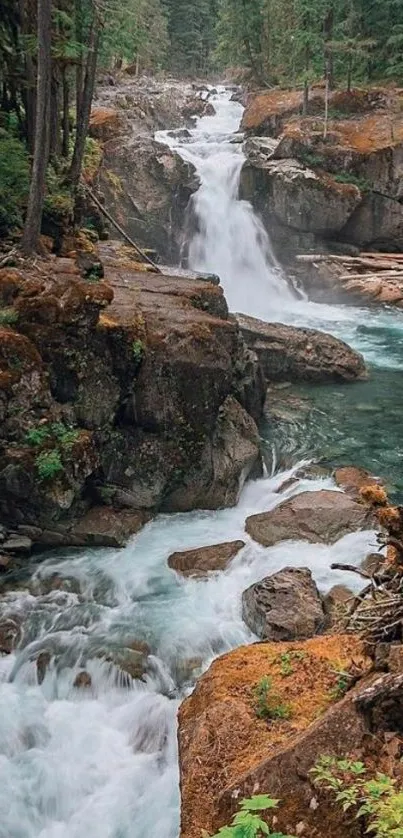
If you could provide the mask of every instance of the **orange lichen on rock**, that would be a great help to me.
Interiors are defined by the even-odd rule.
[[[337,671],[349,671],[353,665],[366,672],[371,667],[360,640],[353,636],[337,635],[317,638],[299,643],[264,643],[238,649],[218,659],[200,680],[192,696],[185,701],[179,712],[182,803],[182,838],[193,838],[204,829],[212,831],[214,818],[215,804],[221,794],[244,774],[252,770],[264,759],[280,751],[296,736],[305,730],[326,711],[332,700],[332,692],[337,685]],[[271,721],[257,717],[254,689],[265,676],[271,679],[272,689],[279,701],[289,705],[290,718]],[[284,656],[289,656],[291,671],[285,676],[282,667]]]
[[[378,485],[371,484],[363,486],[360,490],[360,496],[362,500],[371,505],[377,507],[381,506],[382,507],[387,505],[388,501],[388,497],[386,492],[384,488]]]

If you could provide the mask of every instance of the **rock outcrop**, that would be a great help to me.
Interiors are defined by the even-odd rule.
[[[139,271],[126,250],[110,243],[101,246],[105,282],[83,279],[71,258],[42,262],[28,274],[25,270],[0,270],[0,306],[9,325],[1,327],[0,350],[0,519],[7,528],[1,542],[10,541],[7,531],[14,532],[15,553],[23,555],[33,546],[96,544],[120,545],[156,509],[175,511],[202,507],[215,508],[236,503],[243,481],[260,469],[260,438],[255,422],[261,415],[265,388],[257,358],[244,345],[237,323],[230,318],[222,291],[217,285],[187,276],[173,277]],[[108,508],[105,516],[94,507]]]
[[[97,187],[105,198],[107,208],[131,237],[143,247],[155,250],[166,264],[178,264],[183,238],[185,212],[190,196],[199,187],[193,166],[183,161],[179,155],[154,139],[156,131],[163,129],[183,130],[194,126],[196,117],[214,114],[214,107],[209,100],[207,88],[196,90],[190,84],[172,79],[158,82],[151,79],[133,79],[128,75],[112,87],[108,84],[99,87],[91,114],[90,134],[100,145],[102,164],[95,179]]]
[[[374,528],[375,520],[372,510],[342,492],[326,490],[316,492],[303,492],[282,503],[271,511],[251,516],[246,520],[246,530],[250,536],[264,546],[269,547],[286,540],[302,540],[314,543],[333,543],[350,532]]]
[[[345,672],[370,669],[370,662],[365,658],[361,641],[353,636],[333,636],[296,643],[263,643],[241,648],[217,660],[199,681],[194,692],[182,705],[179,712],[179,739],[182,801],[181,838],[191,838],[205,830],[211,835],[230,820],[241,800],[262,792],[282,800],[277,813],[277,829],[287,834],[297,835],[302,823],[306,835],[324,835],[328,838],[359,838],[352,817],[344,819],[339,810],[325,805],[320,807],[308,773],[323,754],[345,755],[356,749],[363,755],[369,728],[365,717],[358,710],[351,693],[337,703],[334,696],[338,681],[335,663]],[[255,690],[267,678],[277,702],[288,708],[287,718],[270,721],[257,715]]]
[[[241,126],[249,137],[245,146],[247,161],[242,177],[242,192],[260,212],[271,234],[274,246],[280,257],[289,261],[296,252],[332,250],[335,242],[381,250],[403,250],[402,164],[403,125],[400,90],[354,90],[349,94],[339,91],[332,93],[330,99],[330,119],[324,140],[324,91],[316,88],[311,94],[307,116],[302,118],[302,93],[295,91],[273,90],[250,95]],[[277,139],[276,148],[270,143]]]
[[[202,577],[206,576],[211,572],[223,571],[228,567],[232,560],[246,544],[242,541],[238,540],[233,542],[219,544],[181,552],[177,552],[169,556],[168,563],[169,567],[185,577]]]
[[[242,598],[242,618],[248,626],[259,638],[274,641],[306,640],[321,632],[324,628],[325,618],[321,597],[314,581],[310,570],[302,568],[286,568],[253,585],[244,592]]]
[[[268,381],[312,381],[316,382],[341,381],[351,381],[366,378],[366,369],[363,357],[346,344],[329,334],[311,329],[306,329],[275,323],[266,323],[245,315],[236,315],[246,344],[258,357]]]

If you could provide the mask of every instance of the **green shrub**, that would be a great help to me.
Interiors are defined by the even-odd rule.
[[[403,791],[396,789],[396,780],[378,772],[374,778],[368,779],[366,766],[361,762],[355,762],[348,759],[342,760],[327,756],[323,756],[312,770],[315,785],[329,792],[344,812],[354,809],[356,818],[363,820],[366,832],[374,834],[375,838],[403,838]]]
[[[55,450],[43,451],[36,457],[35,463],[40,480],[50,480],[63,473],[64,469],[59,451]]]
[[[348,172],[342,172],[331,176],[335,181],[342,184],[353,185],[357,186],[362,192],[366,192],[370,191],[371,187],[368,181],[353,174]]]
[[[45,426],[39,426],[31,429],[26,433],[25,438],[26,443],[32,447],[38,447],[42,445],[50,436],[50,431],[48,426],[44,425]]]
[[[63,448],[67,449],[71,448],[79,436],[79,430],[66,426],[61,422],[53,423],[50,427],[51,432],[53,436],[57,439]]]
[[[253,691],[255,702],[255,710],[256,714],[259,718],[272,720],[287,719],[291,718],[291,710],[288,704],[283,703],[281,699],[272,689],[272,680],[268,677],[264,677],[256,686]]]
[[[0,235],[4,235],[14,227],[21,227],[23,223],[23,216],[28,197],[30,176],[29,157],[24,145],[16,138],[0,133]]]
[[[10,307],[6,308],[0,309],[0,326],[10,326],[15,325],[18,321],[18,312],[14,309]],[[1,207],[0,209],[0,217],[1,215]]]
[[[135,359],[139,364],[142,359],[145,351],[144,343],[140,340],[135,340],[132,344],[132,353]]]
[[[233,817],[231,825],[222,827],[212,838],[259,838],[266,835],[271,836],[271,838],[295,838],[295,836],[287,836],[280,832],[272,831],[268,825],[261,817],[258,813],[264,811],[276,809],[280,801],[269,797],[266,795],[256,795],[251,798],[243,800],[240,805],[240,811]],[[208,838],[207,833],[203,834]]]

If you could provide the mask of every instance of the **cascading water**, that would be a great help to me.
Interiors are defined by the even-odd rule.
[[[248,515],[275,507],[283,498],[299,491],[333,487],[330,480],[302,481],[280,496],[276,491],[281,483],[293,474],[295,469],[247,484],[236,509],[157,517],[124,549],[59,553],[32,567],[32,577],[25,590],[20,588],[0,598],[0,618],[23,626],[18,651],[0,659],[0,838],[177,838],[179,830],[179,798],[176,744],[176,712],[179,700],[191,690],[194,678],[217,654],[253,639],[241,618],[241,592],[256,580],[286,565],[309,566],[322,590],[340,581],[351,585],[351,577],[328,571],[332,561],[356,563],[375,546],[373,533],[353,533],[332,546],[286,542],[265,550],[245,535],[244,522]],[[194,202],[200,228],[189,248],[192,266],[221,274],[231,307],[255,314],[270,312],[282,305],[284,319],[341,321],[357,337],[357,313],[297,302],[272,257],[268,238],[249,205],[236,200],[242,156],[240,146],[229,142],[229,134],[237,130],[242,108],[221,91],[217,99],[217,117],[203,118],[180,153],[196,162],[202,184]],[[241,537],[247,544],[226,571],[201,581],[181,579],[167,567],[167,557],[174,551],[236,539]],[[145,681],[124,680],[114,662],[124,650],[137,647],[146,642],[151,652]],[[375,339],[367,317],[368,333],[361,338],[376,356],[388,357],[392,366],[401,365],[401,355]],[[87,674],[87,688],[79,688],[74,681],[83,668]],[[388,314],[381,314],[376,322],[387,322]],[[58,589],[54,591],[51,580],[56,573]],[[402,326],[395,314],[396,330]]]
[[[268,234],[249,202],[238,199],[241,172],[245,159],[240,142],[233,142],[243,113],[242,105],[231,100],[231,93],[221,87],[211,99],[217,115],[200,119],[195,129],[189,132],[189,136],[184,138],[180,132],[178,140],[173,132],[160,132],[155,136],[159,141],[167,144],[195,167],[201,186],[192,198],[190,210],[195,216],[197,229],[188,246],[188,260],[191,270],[219,274],[231,310],[260,314],[262,301],[267,301],[273,310],[280,310],[296,296],[287,284],[273,253]]]

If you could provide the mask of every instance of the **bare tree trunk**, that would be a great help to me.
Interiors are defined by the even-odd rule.
[[[81,109],[81,104],[83,89],[83,58],[81,53],[76,66],[76,119],[78,123],[79,115]],[[81,49],[83,49],[83,17],[82,0],[75,0],[75,11],[76,33],[76,42],[81,45]]]
[[[330,84],[330,73],[331,71],[329,57],[327,57],[325,67],[325,111],[324,128],[323,139],[326,140],[328,133],[329,111]]]
[[[60,102],[59,81],[56,74],[56,69],[54,66],[53,70],[51,82],[50,107],[50,155],[58,156],[61,150],[60,123]]]
[[[308,75],[310,67],[310,53],[309,46],[306,46],[305,51],[305,78],[304,85],[303,108],[303,116],[307,115],[309,103],[309,86]]]
[[[45,181],[49,150],[49,126],[50,104],[51,68],[51,20],[52,0],[38,0],[38,56],[35,143],[33,163],[27,213],[22,240],[22,249],[25,255],[29,255],[36,250],[39,241],[45,188]]]
[[[69,174],[69,180],[75,192],[80,179],[85,148],[85,143],[88,132],[92,101],[93,97],[101,28],[99,16],[94,9],[94,16],[91,25],[86,66],[83,92],[81,102],[81,108],[78,116],[77,123],[75,144],[71,166]]]
[[[24,77],[24,84],[22,92],[25,114],[25,135],[29,152],[33,155],[35,142],[35,124],[36,102],[36,76],[34,62],[32,57],[29,53],[29,51],[25,51],[24,60],[25,68]],[[34,35],[35,27],[35,8],[31,0],[20,0],[21,31],[24,36]]]
[[[69,133],[70,129],[69,106],[69,85],[66,66],[63,66],[62,71],[62,95],[63,99],[62,114],[62,157],[67,158],[69,154]]]

